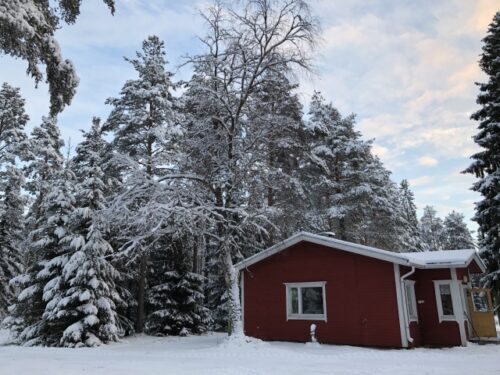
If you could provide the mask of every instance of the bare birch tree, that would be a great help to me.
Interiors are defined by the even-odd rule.
[[[257,95],[266,81],[267,73],[272,71],[290,75],[297,69],[311,70],[311,53],[319,37],[319,29],[306,2],[301,0],[249,0],[230,6],[218,1],[202,14],[208,27],[208,33],[201,41],[205,47],[204,53],[190,58],[189,62],[193,64],[195,73],[189,84],[185,97],[191,118],[187,128],[186,141],[191,152],[186,167],[209,189],[216,214],[213,219],[215,229],[210,239],[217,247],[229,297],[230,333],[241,334],[241,312],[234,260],[239,258],[243,238],[256,237],[266,234],[266,216],[246,203],[248,193],[247,188],[253,165],[252,151],[261,148],[262,138],[249,136],[259,134],[257,127],[263,125],[249,120],[251,99]]]

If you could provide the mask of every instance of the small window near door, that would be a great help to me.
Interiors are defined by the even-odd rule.
[[[314,320],[326,320],[326,307],[325,282],[308,282],[304,283],[286,283],[287,309],[287,319]]]
[[[479,312],[486,312],[490,311],[489,301],[488,300],[487,295],[485,291],[473,291],[472,293],[472,297],[474,309],[474,311]]]
[[[436,300],[440,322],[444,320],[455,320],[454,310],[453,306],[452,289],[452,285],[451,281],[447,280],[439,280],[434,282],[435,286]]]
[[[415,289],[415,281],[411,280],[405,280],[405,287],[406,299],[408,315],[410,321],[418,321],[417,309]]]

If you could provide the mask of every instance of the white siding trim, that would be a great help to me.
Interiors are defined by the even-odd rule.
[[[399,264],[394,264],[394,274],[396,290],[396,301],[398,310],[398,314],[400,330],[401,339],[402,347],[407,348],[408,346],[408,341],[406,336],[404,316],[404,305],[405,301],[404,301],[401,288],[400,271]]]
[[[462,297],[463,295],[460,282],[457,278],[456,268],[451,268],[450,270],[452,281],[452,291],[454,311],[459,327],[461,342],[462,346],[467,346],[467,342],[465,328],[465,320],[463,306],[464,306]]]

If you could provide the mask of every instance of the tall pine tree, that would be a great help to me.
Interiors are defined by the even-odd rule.
[[[106,103],[113,105],[113,109],[104,126],[104,130],[114,132],[113,146],[117,152],[116,160],[121,164],[124,181],[124,185],[114,202],[117,224],[125,218],[127,222],[119,236],[123,238],[128,257],[138,261],[137,282],[137,301],[136,330],[141,333],[144,327],[145,313],[145,301],[148,254],[152,244],[159,235],[158,226],[162,218],[151,218],[145,221],[145,215],[151,216],[153,212],[148,213],[141,209],[159,195],[158,191],[161,187],[158,183],[157,177],[162,174],[162,168],[174,165],[176,161],[169,158],[173,140],[179,133],[179,129],[176,125],[175,101],[172,95],[174,86],[171,80],[173,74],[166,70],[165,46],[157,36],[151,36],[143,42],[142,52],[137,52],[136,59],[125,59],[133,65],[139,77],[133,80],[128,80],[123,87],[118,98],[109,98]]]
[[[26,158],[26,136],[24,132],[24,128],[28,120],[24,107],[25,103],[24,99],[20,96],[19,89],[12,87],[5,82],[0,89],[0,320],[4,317],[7,311],[7,307],[13,302],[15,291],[9,280],[21,272],[22,266],[22,258],[21,247],[24,209],[26,202],[21,190],[24,179],[23,175],[18,166],[19,161]]]
[[[9,315],[4,322],[17,334],[17,339],[22,343],[28,345],[42,344],[55,345],[58,341],[47,328],[43,316],[47,302],[57,290],[60,280],[61,270],[66,257],[59,241],[66,236],[69,216],[73,209],[73,198],[71,194],[71,182],[68,173],[63,167],[63,159],[60,149],[63,144],[55,119],[51,118],[44,118],[41,126],[34,128],[30,139],[29,158],[26,168],[30,180],[27,186],[29,191],[36,197],[29,211],[27,220],[29,227],[26,258],[29,263],[24,273],[13,279],[13,283],[20,291],[17,297],[17,301],[9,308]]]
[[[30,264],[24,273],[14,279],[15,283],[21,290],[16,303],[12,306],[8,323],[18,334],[19,341],[28,346],[37,345],[58,346],[60,338],[58,331],[48,320],[45,314],[47,305],[53,304],[61,298],[61,290],[63,282],[62,270],[69,259],[70,251],[63,241],[68,235],[69,218],[74,209],[74,199],[72,193],[73,182],[70,170],[64,169],[55,175],[56,179],[41,204],[38,219],[29,235],[30,245]]]
[[[479,180],[473,185],[473,190],[479,192],[483,198],[476,205],[476,214],[474,219],[479,225],[479,245],[481,254],[487,265],[488,274],[485,279],[486,284],[494,288],[495,304],[500,305],[500,173],[500,12],[497,12],[489,26],[487,35],[483,40],[484,44],[479,66],[488,77],[488,82],[478,84],[480,91],[476,102],[482,107],[471,118],[479,122],[479,131],[474,138],[475,142],[483,149],[472,156],[473,162],[465,172],[474,174]]]
[[[371,142],[362,140],[360,132],[355,129],[355,119],[353,115],[344,118],[331,104],[326,102],[320,93],[315,93],[310,104],[309,119],[306,130],[307,138],[307,151],[303,169],[302,179],[311,207],[308,217],[311,230],[315,232],[332,232],[340,239],[393,250],[403,249],[401,238],[401,221],[398,215],[398,192],[396,186],[390,179],[390,172],[384,168],[380,160],[371,153]]]
[[[8,307],[14,302],[15,294],[15,290],[10,281],[22,271],[23,267],[23,253],[21,248],[23,224],[23,213],[26,200],[21,194],[21,189],[24,179],[20,170],[13,166],[8,166],[6,170],[1,172],[2,184],[0,184],[2,191],[2,196],[0,204],[0,320],[5,317]]]
[[[77,172],[78,180],[75,189],[75,208],[70,216],[68,225],[69,230],[61,245],[68,248],[69,256],[62,269],[61,281],[57,292],[47,305],[44,316],[51,328],[52,332],[60,337],[59,345],[72,347],[93,346],[118,340],[119,331],[116,304],[123,304],[115,287],[115,282],[120,276],[108,260],[114,251],[106,240],[105,226],[100,215],[104,205],[104,189],[101,154],[103,146],[99,121],[94,119],[90,131],[84,134],[84,140],[76,149],[76,156],[73,161],[73,166]]]
[[[444,231],[443,222],[441,218],[437,217],[437,211],[431,206],[424,207],[424,211],[419,223],[420,231],[420,236],[422,239],[423,246],[425,251],[431,251],[442,250],[444,247]]]
[[[445,217],[444,222],[443,232],[444,242],[443,248],[446,250],[465,249],[472,249],[476,247],[470,231],[464,221],[464,215],[456,211],[452,211]]]
[[[423,251],[423,246],[420,234],[416,206],[414,200],[414,194],[410,188],[409,182],[405,179],[401,181],[399,188],[400,206],[400,213],[402,217],[403,229],[402,240],[405,251]]]

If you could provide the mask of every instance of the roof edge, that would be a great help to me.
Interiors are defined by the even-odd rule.
[[[483,273],[487,268],[477,252],[478,251],[474,251],[466,262],[439,262],[433,263],[420,261],[416,259],[412,259],[411,255],[405,256],[412,253],[398,253],[358,244],[307,232],[302,232],[297,233],[286,239],[256,254],[237,263],[234,267],[239,271],[261,261],[290,247],[300,242],[304,241],[324,246],[389,262],[396,264],[408,266],[413,266],[422,269],[468,267],[471,263],[474,260]]]
[[[409,258],[402,256],[397,253],[340,240],[319,235],[307,232],[300,232],[284,240],[236,264],[235,267],[238,271],[254,264],[260,261],[302,241],[305,241],[353,253],[402,265],[407,265],[411,266],[411,261]]]

